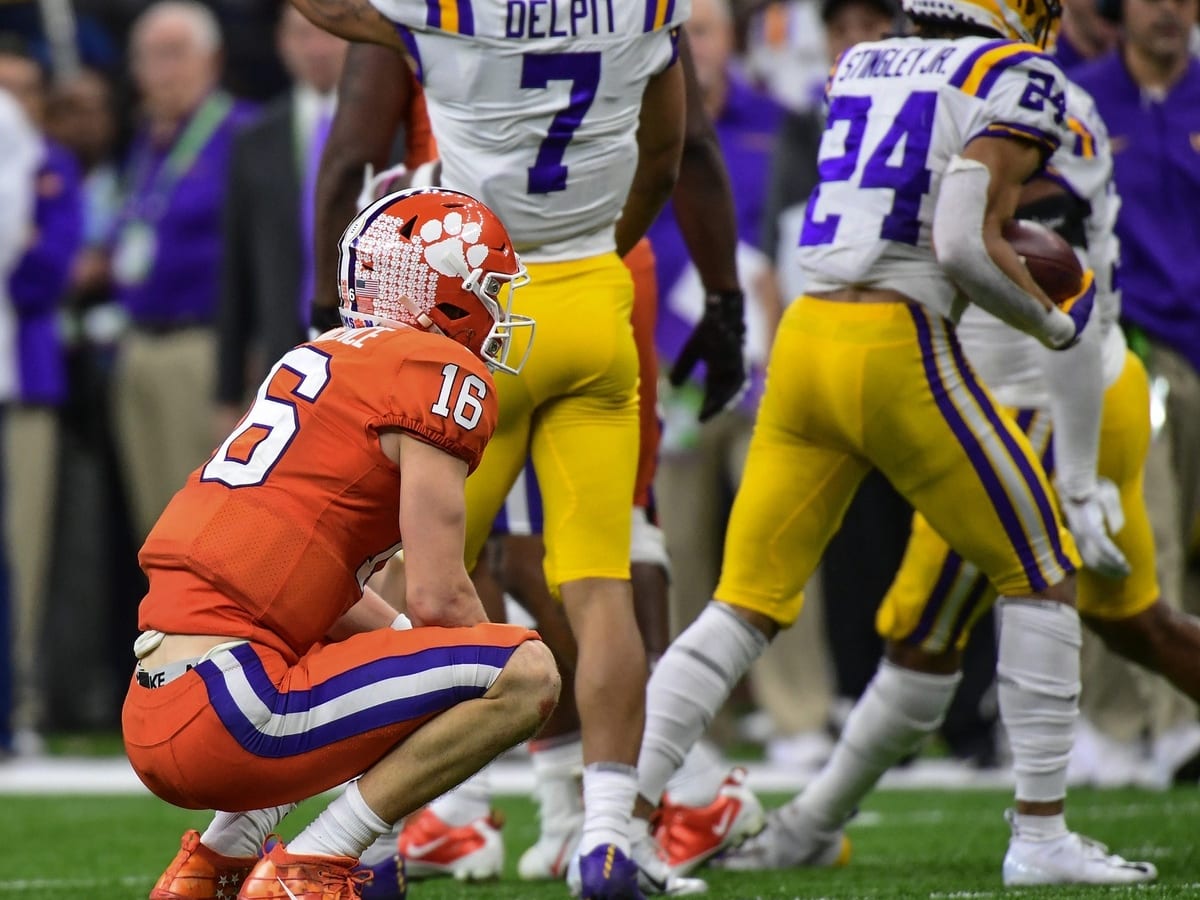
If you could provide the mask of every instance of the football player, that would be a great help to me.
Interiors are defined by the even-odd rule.
[[[552,657],[533,631],[489,623],[463,565],[466,477],[478,465],[498,418],[492,370],[516,374],[521,363],[508,360],[514,332],[533,323],[510,313],[512,291],[528,278],[502,223],[485,205],[459,192],[428,190],[391,195],[369,206],[351,223],[342,240],[342,317],[346,324],[288,352],[273,368],[245,417],[167,506],[138,555],[151,586],[139,609],[138,661],[122,714],[125,748],[137,774],[156,795],[180,807],[221,809],[203,835],[190,831],[150,898],[229,896],[302,900],[358,897],[363,876],[356,868],[360,852],[400,819],[534,732],[555,706],[560,681]],[[286,847],[280,842],[256,860],[266,836],[295,803],[352,779],[357,779]],[[402,544],[407,552],[407,618],[400,616],[364,583]]]
[[[640,775],[644,805],[657,803],[672,768],[769,639],[801,612],[797,596],[867,469],[876,466],[960,555],[984,572],[1000,592],[999,703],[1015,755],[1016,800],[1007,871],[1026,863],[1047,866],[1029,879],[1130,883],[1154,878],[1153,866],[1128,864],[1068,830],[1064,818],[1066,773],[1079,692],[1080,620],[1074,607],[1076,550],[1056,511],[1036,451],[966,364],[954,330],[968,299],[1057,351],[1078,342],[1089,314],[1095,287],[1089,272],[1079,295],[1056,308],[1000,233],[1017,208],[1021,188],[1061,143],[1075,140],[1065,112],[1066,79],[1040,48],[1059,16],[1054,0],[906,0],[918,34],[858,45],[841,56],[828,82],[829,112],[819,158],[820,183],[809,201],[799,243],[809,291],[787,310],[778,332],[743,482],[734,504],[716,598],[668,651],[651,679]],[[956,659],[927,660],[894,643],[844,731],[845,747],[876,750],[842,754],[841,781],[857,792],[941,721],[960,677]],[[849,850],[840,833],[821,848],[822,862],[833,864]]]
[[[467,561],[474,564],[513,480],[531,454],[544,496],[547,583],[562,602],[578,643],[575,695],[582,724],[585,817],[579,857],[584,897],[638,896],[638,867],[631,859],[630,821],[645,703],[645,660],[632,606],[629,578],[631,511],[638,443],[637,355],[629,324],[633,283],[620,257],[640,239],[674,187],[684,132],[684,87],[674,48],[677,28],[688,12],[687,2],[539,3],[473,4],[468,0],[292,0],[315,23],[349,39],[383,44],[408,53],[421,80],[441,161],[443,184],[479,195],[504,218],[534,280],[517,301],[544,333],[543,348],[519,380],[506,379],[498,386],[499,426],[477,477],[468,482]]]
[[[318,182],[317,234],[330,234],[337,220],[351,216],[365,166],[374,172],[386,166],[398,127],[406,126],[405,164],[373,175],[359,206],[385,186],[438,180],[440,169],[424,112],[423,94],[401,54],[373,44],[352,46],[341,82],[340,100]],[[685,142],[675,200],[688,211],[686,235],[701,268],[710,297],[709,310],[671,376],[683,380],[699,357],[719,363],[707,366],[704,419],[712,416],[737,395],[743,381],[741,293],[736,290],[732,198],[716,138],[701,102],[684,35],[680,35],[679,54],[687,86]],[[631,560],[635,606],[647,653],[656,658],[666,645],[666,555],[661,534],[648,515],[659,428],[656,409],[657,363],[652,338],[656,299],[653,253],[644,239],[623,257],[634,279],[633,332],[638,347],[640,433]],[[407,823],[399,845],[418,850],[421,860],[410,859],[409,878],[443,874],[463,878],[498,876],[503,864],[503,842],[490,811],[485,771]],[[562,877],[579,834],[582,812],[578,794],[580,750],[573,705],[564,701],[531,747],[542,831],[537,842],[522,855],[517,871],[524,878]],[[560,627],[562,611],[548,594],[542,569],[543,508],[534,467],[526,464],[497,519],[492,533],[502,534],[499,572],[508,590],[532,612],[569,685],[575,657],[574,639]],[[730,827],[716,838],[725,842],[749,821],[761,824],[761,813],[753,795],[740,784],[724,786],[719,804],[739,804],[739,817],[724,817]],[[314,322],[323,322],[336,305],[333,277],[319,277],[312,313]],[[709,764],[702,773],[695,765],[684,775],[710,782],[717,793],[726,772]],[[332,274],[336,261],[328,249],[332,242],[317,240],[318,266]],[[651,890],[664,879],[647,872],[643,882]],[[714,839],[711,821],[700,828],[708,842]],[[687,810],[682,807],[673,821],[685,823]],[[381,846],[385,867],[394,853]],[[714,821],[721,821],[725,806],[714,811]]]
[[[1097,279],[1096,311],[1082,341],[1066,353],[1054,354],[976,307],[965,311],[958,330],[966,357],[1000,402],[1008,406],[1056,482],[1058,497],[1086,567],[1079,574],[1078,608],[1085,622],[1118,652],[1164,675],[1192,698],[1200,701],[1200,627],[1162,601],[1156,580],[1153,539],[1142,492],[1143,468],[1150,438],[1149,389],[1144,365],[1127,348],[1118,324],[1119,296],[1112,283],[1119,250],[1113,230],[1119,204],[1112,185],[1112,159],[1105,127],[1086,91],[1069,85],[1067,110],[1075,138],[1059,147],[1044,178],[1032,184],[1018,217],[1053,221],[1061,234],[1087,255]],[[877,628],[892,648],[931,667],[939,659],[956,660],[972,626],[996,596],[979,569],[950,550],[944,540],[918,514],[904,562],[878,613]],[[914,731],[911,744],[882,747],[875,735],[846,732],[829,765],[800,796],[770,817],[765,830],[722,862],[728,868],[772,868],[819,863],[840,840],[843,824],[870,784],[846,782],[847,760],[861,755],[885,766],[915,749],[922,735]],[[1007,885],[1082,880],[1088,871],[1054,861],[1053,847],[1014,840],[1003,868]],[[1130,871],[1153,874],[1148,863]],[[1093,846],[1090,854],[1099,861],[1104,853]]]

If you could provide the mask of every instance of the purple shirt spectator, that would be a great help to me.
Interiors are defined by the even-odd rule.
[[[114,234],[113,270],[117,297],[135,325],[153,330],[211,323],[215,312],[219,288],[221,241],[221,210],[233,136],[253,115],[253,108],[219,92],[211,93],[183,126],[170,145],[154,145],[144,132],[135,138],[125,180],[127,192]]]
[[[735,75],[730,75],[725,106],[714,123],[731,181],[735,200],[739,243],[761,250],[763,217],[772,150],[785,109],[768,95],[755,89]],[[655,253],[659,300],[655,340],[660,356],[675,360],[696,321],[684,317],[667,302],[671,291],[690,268],[690,257],[676,222],[673,204],[669,203],[648,232]],[[764,379],[763,366],[751,365],[749,389],[741,402],[741,409],[754,411],[761,396]]]
[[[1200,62],[1192,58],[1182,79],[1159,98],[1142,91],[1134,82],[1118,50],[1071,74],[1075,81],[1092,94],[1109,131],[1115,163],[1115,184],[1123,200],[1116,228],[1123,249],[1119,280],[1122,291],[1122,314],[1125,319],[1186,357],[1195,368],[1200,369],[1200,259],[1197,255],[1197,224],[1200,218]]]
[[[66,293],[72,264],[83,243],[83,203],[81,173],[73,156],[64,147],[47,140],[45,147],[46,156],[37,177],[34,217],[37,238],[21,259],[10,279],[9,291],[17,317],[17,347],[19,382],[18,398],[22,403],[56,405],[65,400],[67,390],[65,364],[58,314]]]
[[[1065,73],[1069,73],[1087,63],[1089,61],[1071,41],[1064,31],[1059,35],[1053,50],[1053,55]]]

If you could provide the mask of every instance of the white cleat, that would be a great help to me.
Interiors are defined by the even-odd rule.
[[[1003,862],[1003,881],[1006,886],[1023,886],[1057,884],[1098,884],[1102,885],[1147,883],[1157,879],[1157,868],[1149,862],[1131,862],[1110,853],[1104,845],[1073,832],[1048,840],[1023,839],[1016,834],[1015,829]]]
[[[630,855],[639,868],[639,886],[645,895],[676,897],[706,893],[708,889],[707,882],[698,878],[684,877],[673,874],[665,854],[652,835],[647,831],[643,831],[635,824],[633,841]]]
[[[815,829],[796,829],[785,825],[777,810],[768,814],[765,827],[736,847],[730,849],[710,862],[714,867],[738,871],[774,870],[801,867],[819,868],[838,867],[848,864],[851,853],[851,843],[842,830],[826,832]]]
[[[523,880],[560,880],[565,878],[569,862],[576,854],[582,830],[583,816],[578,814],[552,828],[545,828],[540,835],[538,841],[522,854],[518,863],[518,875]]]

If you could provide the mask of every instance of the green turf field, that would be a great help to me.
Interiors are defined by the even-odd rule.
[[[1008,832],[1001,816],[1009,796],[1002,792],[883,792],[870,799],[850,831],[855,853],[849,869],[744,875],[708,872],[712,898],[922,897],[948,900],[989,897],[1147,897],[1200,895],[1200,792],[1181,789],[1164,794],[1135,791],[1072,793],[1070,821],[1077,829],[1106,842],[1123,855],[1154,861],[1162,874],[1158,886],[1132,889],[1055,889],[1004,891],[999,882],[999,866]],[[24,797],[0,796],[0,898],[19,900],[129,900],[146,897],[150,885],[177,848],[178,837],[186,827],[204,827],[206,815],[176,810],[145,797]],[[566,898],[566,888],[559,884],[524,884],[510,875],[518,855],[536,836],[533,806],[523,799],[501,798],[496,802],[508,819],[504,831],[509,852],[509,877],[497,883],[463,886],[445,880],[414,883],[409,896],[423,900],[458,898]],[[311,805],[285,822],[284,837],[292,835],[316,809]]]

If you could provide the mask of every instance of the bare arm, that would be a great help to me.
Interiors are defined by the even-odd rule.
[[[651,78],[644,92],[637,135],[638,149],[638,163],[625,205],[616,227],[617,252],[623,256],[642,238],[670,196],[679,174],[680,158],[684,140],[685,110],[685,89],[681,65],[675,64]]]
[[[400,433],[398,443],[401,472],[400,519],[405,548],[406,611],[416,625],[467,626],[489,621],[464,565],[465,526],[466,518],[464,486],[468,468],[465,462],[406,433]]]
[[[350,41],[375,43],[403,50],[403,44],[394,26],[366,0],[291,0],[294,6],[315,25],[333,34]]]
[[[677,215],[675,219],[707,293],[737,291],[739,287],[736,265],[736,216],[731,186],[716,132],[705,110],[686,35],[681,33],[679,45],[679,61],[684,77],[686,97],[685,133],[678,178],[672,198]]]
[[[338,242],[345,227],[357,212],[356,198],[362,186],[364,167],[369,163],[378,171],[386,168],[397,130],[407,117],[411,97],[409,71],[404,56],[392,49],[368,44],[356,44],[349,48],[339,86],[339,102],[321,162],[316,189],[315,229],[316,293],[313,299],[313,323],[319,328],[336,326]]]
[[[686,103],[685,137],[678,181],[673,196],[677,223],[706,293],[704,313],[670,370],[669,381],[677,387],[684,383],[699,362],[705,362],[705,395],[698,417],[704,422],[737,400],[746,381],[744,354],[744,301],[739,283],[736,262],[737,231],[735,210],[730,183],[717,136],[704,108],[686,35],[681,34],[679,43],[680,65],[684,79]]]
[[[773,265],[760,272],[754,280],[753,295],[764,317],[766,327],[765,344],[768,348],[772,345],[784,308],[783,298],[776,269]]]

